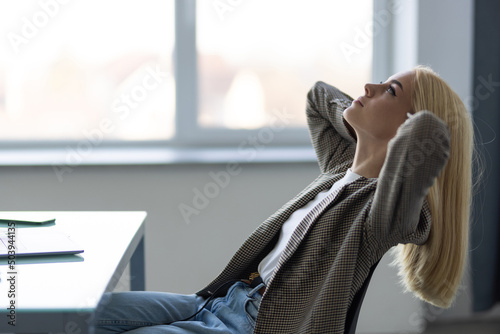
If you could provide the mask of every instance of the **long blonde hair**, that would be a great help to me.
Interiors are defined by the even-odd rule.
[[[472,120],[464,104],[455,92],[430,68],[418,65],[414,70],[414,90],[412,98],[413,111],[427,110],[431,111],[448,125],[450,132],[450,153],[448,162],[430,189],[426,198],[431,212],[431,229],[429,238],[425,244],[421,245],[410,244],[398,245],[395,250],[396,256],[395,262],[399,268],[399,274],[407,289],[423,300],[436,306],[446,308],[451,305],[460,286],[467,261],[469,238],[469,227],[472,191],[472,160],[474,145]]]

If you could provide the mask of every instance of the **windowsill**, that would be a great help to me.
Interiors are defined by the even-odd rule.
[[[64,148],[6,149],[0,149],[0,166],[66,166],[73,167],[83,165],[151,165],[186,164],[247,163],[276,163],[299,162],[316,162],[316,157],[314,151],[311,147],[297,146],[299,147],[247,147],[243,150],[236,148],[173,148],[145,147],[119,148],[115,147],[109,148],[95,148],[87,152]]]

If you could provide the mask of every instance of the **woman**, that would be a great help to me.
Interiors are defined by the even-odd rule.
[[[471,186],[472,124],[464,105],[447,84],[428,68],[418,67],[411,71],[397,74],[381,84],[365,84],[365,95],[355,100],[333,87],[321,82],[317,83],[308,94],[307,115],[310,132],[322,174],[317,179],[257,228],[237,252],[221,274],[204,289],[193,295],[141,292],[110,294],[104,298],[97,319],[97,333],[113,333],[126,331],[140,333],[343,333],[347,310],[374,264],[391,248],[397,245],[400,274],[407,288],[429,303],[442,307],[450,305],[461,281],[467,250]],[[208,305],[188,321],[177,321],[192,316],[219,286],[237,279],[224,296],[209,299]],[[254,272],[259,273],[261,280],[245,281]]]

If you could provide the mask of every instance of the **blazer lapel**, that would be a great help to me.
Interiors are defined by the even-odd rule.
[[[345,173],[341,173],[337,174],[321,174],[311,185],[295,198],[290,201],[286,204],[273,215],[266,223],[273,225],[277,228],[281,228],[284,223],[288,220],[292,213],[299,209],[308,203],[312,200],[321,192],[330,189],[334,183],[344,177]]]
[[[257,253],[264,249],[269,243],[280,231],[284,223],[287,221],[291,214],[315,198],[319,192],[330,189],[335,182],[343,177],[346,173],[342,173],[338,174],[322,174],[314,181],[300,194],[295,198],[290,201],[277,211],[255,230],[249,238],[248,242],[252,244],[252,247],[256,249]]]
[[[323,199],[320,203],[313,208],[300,223],[295,230],[291,238],[281,256],[270,280],[271,283],[275,274],[287,260],[291,257],[298,247],[312,225],[325,209],[334,204],[340,194],[341,194],[345,187],[344,186],[336,190]],[[313,199],[322,190],[330,189],[335,182],[343,177],[345,173],[338,174],[323,186],[314,195],[309,201]]]

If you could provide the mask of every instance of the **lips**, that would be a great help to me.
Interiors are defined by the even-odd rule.
[[[359,103],[363,108],[364,106],[365,105],[361,102],[360,97],[357,99],[353,101]]]

